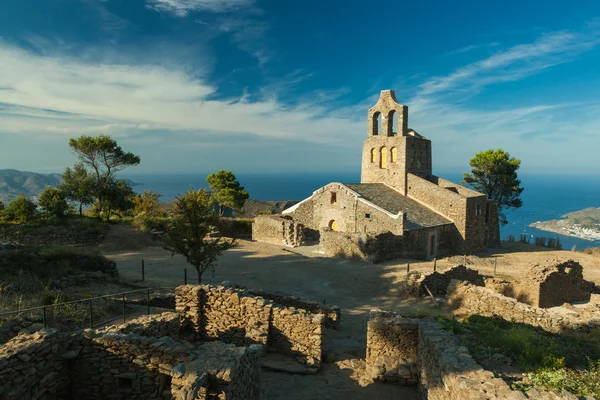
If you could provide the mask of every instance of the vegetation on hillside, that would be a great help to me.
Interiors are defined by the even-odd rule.
[[[249,194],[237,180],[235,176],[231,171],[225,170],[219,170],[218,172],[209,175],[206,180],[210,187],[212,199],[218,204],[219,210],[219,217],[224,215],[225,208],[229,208],[235,210],[240,210],[244,205],[245,201],[249,198]]]
[[[600,397],[600,333],[593,333],[579,336],[572,334],[554,334],[529,325],[509,322],[499,318],[491,318],[474,315],[462,321],[437,318],[444,328],[451,331],[459,337],[463,345],[467,347],[474,359],[488,369],[493,369],[492,361],[502,359],[525,375],[513,374],[512,383],[516,388],[527,390],[533,386],[540,386],[560,392],[563,388],[578,396],[589,395]]]

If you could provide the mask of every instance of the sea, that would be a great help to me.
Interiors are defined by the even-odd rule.
[[[501,235],[504,240],[511,234],[517,238],[522,234],[528,235],[532,241],[539,236],[559,238],[564,249],[570,249],[574,247],[579,250],[587,248],[600,246],[600,241],[591,241],[539,230],[528,225],[535,222],[557,219],[570,212],[592,207],[600,207],[600,175],[564,175],[524,174],[519,176],[525,189],[522,194],[523,205],[520,209],[506,212],[508,225],[501,227]],[[251,198],[263,201],[300,200],[310,196],[313,191],[331,182],[355,183],[360,181],[360,172],[298,173],[256,173],[252,174],[236,173],[236,177],[249,193]],[[177,174],[123,174],[122,178],[128,178],[137,184],[133,188],[140,193],[147,189],[161,194],[161,201],[166,202],[174,199],[192,187],[198,189],[207,187],[205,180],[208,173],[181,173]],[[438,175],[454,182],[461,182],[462,174],[438,172]]]

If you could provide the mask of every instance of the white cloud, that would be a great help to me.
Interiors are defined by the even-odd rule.
[[[306,106],[288,107],[273,98],[248,103],[243,93],[238,98],[223,100],[209,100],[216,90],[209,84],[194,78],[174,66],[119,64],[97,64],[58,54],[44,56],[28,52],[0,41],[0,59],[8,61],[0,64],[0,102],[10,106],[0,110],[2,117],[0,131],[18,133],[52,132],[70,135],[77,132],[152,130],[198,132],[196,136],[211,135],[226,135],[230,132],[244,133],[260,137],[290,139],[302,138],[307,141],[331,143],[362,127],[360,122],[338,118],[324,117],[317,108]]]
[[[163,12],[168,12],[180,17],[186,17],[190,12],[199,11],[224,12],[246,8],[252,6],[254,2],[253,0],[147,0],[147,7],[156,11]]]

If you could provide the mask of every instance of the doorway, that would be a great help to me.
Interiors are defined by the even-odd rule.
[[[430,234],[429,237],[428,247],[428,251],[427,253],[428,257],[435,257],[437,254],[437,235],[435,234]]]

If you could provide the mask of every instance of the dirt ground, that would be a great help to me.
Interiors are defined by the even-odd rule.
[[[435,315],[440,312],[429,298],[417,300],[406,298],[402,289],[408,261],[412,270],[433,270],[433,261],[398,260],[374,265],[359,261],[320,257],[315,251],[317,247],[304,247],[297,249],[286,249],[279,246],[241,240],[237,247],[228,251],[220,258],[214,275],[209,272],[203,276],[203,282],[216,284],[226,280],[247,287],[281,292],[307,299],[337,305],[342,308],[342,327],[340,331],[326,330],[325,354],[333,355],[335,362],[325,364],[317,375],[294,375],[277,372],[262,371],[262,399],[341,399],[418,399],[417,388],[401,388],[391,384],[363,382],[360,377],[364,364],[366,340],[366,326],[370,309],[377,308],[408,314]],[[518,276],[527,272],[527,267],[534,262],[541,262],[553,258],[573,259],[583,264],[586,279],[600,281],[600,258],[586,254],[567,251],[551,251],[531,245],[511,242],[501,249],[478,256],[467,256],[467,265],[486,274],[493,274],[495,257],[497,274],[501,276]],[[116,261],[121,276],[129,280],[140,282],[142,259],[145,266],[145,285],[157,287],[172,287],[183,284],[185,267],[189,284],[197,281],[196,271],[179,256],[174,256],[158,247],[145,247],[130,251],[118,250],[103,250],[104,255]],[[437,260],[437,269],[444,269],[462,262],[463,256]]]

